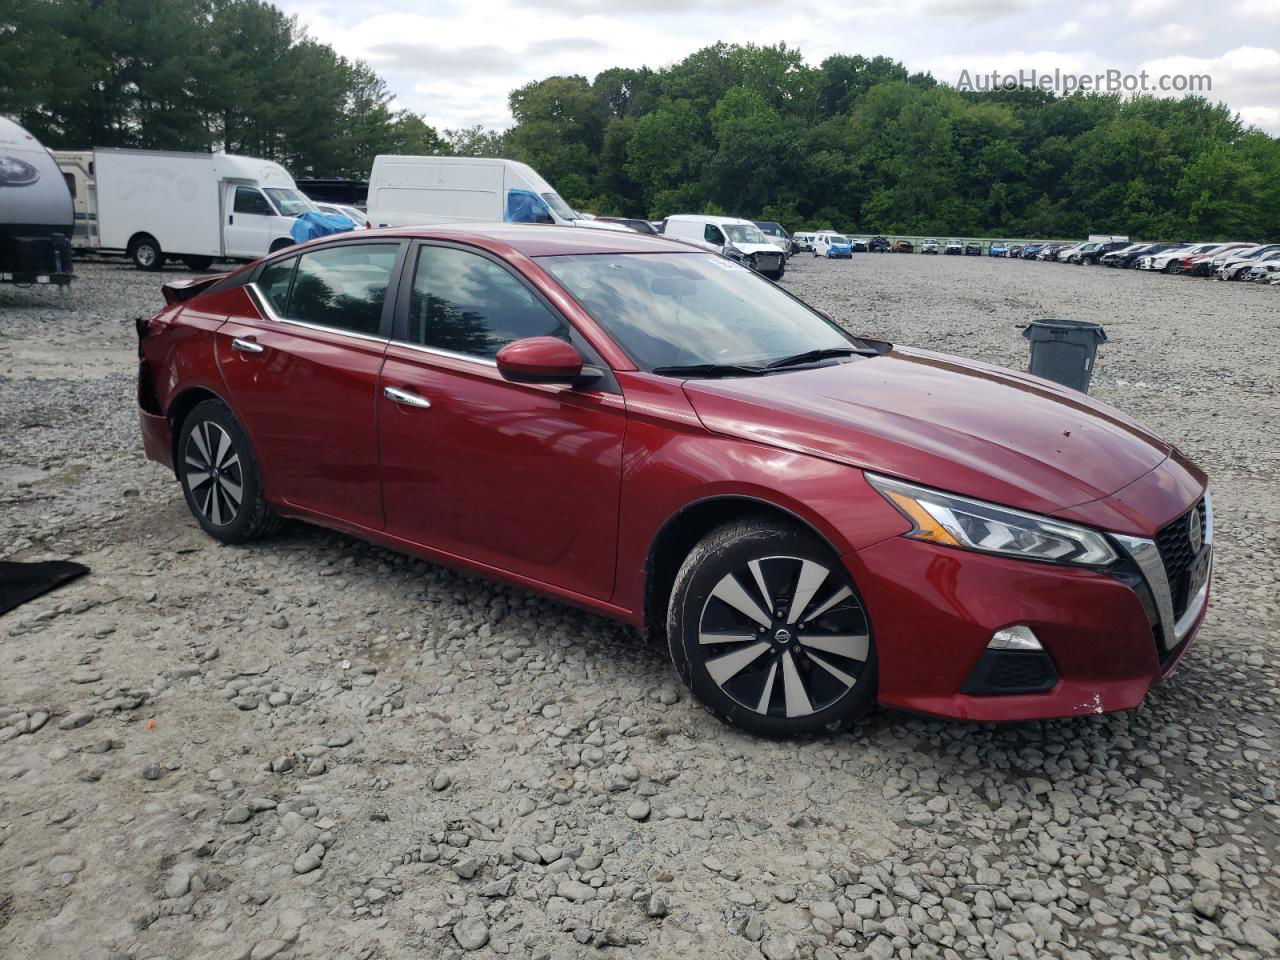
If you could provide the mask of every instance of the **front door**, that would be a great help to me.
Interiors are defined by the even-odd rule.
[[[254,259],[264,256],[269,252],[273,233],[273,222],[276,218],[276,213],[262,192],[257,187],[242,185],[228,185],[227,190],[230,195],[225,205],[226,219],[224,226],[225,252],[228,257]]]
[[[446,245],[421,245],[405,279],[395,337],[388,349],[378,396],[383,495],[388,533],[487,566],[606,601],[612,593],[625,410],[620,393],[608,383],[589,389],[511,383],[498,374],[493,358],[502,346],[522,337],[548,335],[569,339],[595,364],[599,359],[556,311],[505,264],[474,251]]]
[[[400,242],[339,243],[263,265],[251,290],[258,307],[254,316],[233,316],[216,332],[217,356],[235,411],[248,430],[272,499],[345,522],[378,530],[383,525],[377,454],[376,391],[392,317],[388,294],[399,271]]]

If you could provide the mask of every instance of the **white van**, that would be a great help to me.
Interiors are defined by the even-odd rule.
[[[520,162],[495,158],[377,155],[374,162],[368,186],[367,212],[372,227],[399,227],[445,223],[525,222],[568,225],[631,232],[621,224],[595,221],[573,210],[535,170]]]
[[[290,232],[298,215],[318,211],[282,166],[271,161],[235,155],[99,148],[91,153],[63,152],[57,160],[64,173],[77,181],[77,229],[82,221],[87,227],[78,244],[83,249],[126,253],[141,270],[160,270],[167,259],[180,259],[194,270],[206,270],[214,259],[252,260],[294,243]]]
[[[752,221],[738,218],[704,215],[674,215],[664,221],[663,233],[667,236],[700,244],[739,262],[772,279],[780,279],[785,271],[786,257]]]

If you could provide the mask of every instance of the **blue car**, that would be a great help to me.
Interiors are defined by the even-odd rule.
[[[814,255],[830,258],[852,258],[852,245],[850,239],[840,234],[828,233],[821,233],[816,236],[813,247]]]
[[[990,257],[1008,257],[1008,244],[1004,241],[993,241],[990,246],[988,252]]]
[[[1021,255],[1022,259],[1035,259],[1038,254],[1043,250],[1046,244],[1031,244],[1024,247]]]

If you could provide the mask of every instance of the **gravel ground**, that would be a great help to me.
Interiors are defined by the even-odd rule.
[[[1093,392],[1146,420],[1204,466],[1215,482],[1218,556],[1214,610],[1180,671],[1133,713],[995,728],[877,712],[844,736],[789,743],[766,743],[721,726],[677,688],[665,652],[607,621],[504,586],[473,579],[299,524],[251,548],[222,547],[198,531],[170,474],[142,458],[133,404],[133,317],[156,309],[161,279],[114,262],[83,265],[69,310],[48,290],[0,289],[0,558],[76,557],[94,572],[0,620],[0,956],[42,958],[551,958],[1120,957],[1274,957],[1280,954],[1280,809],[1276,796],[1279,497],[1280,363],[1276,289],[1019,261],[860,255],[849,263],[796,259],[785,284],[863,333],[1021,367],[1026,358],[1020,325],[1042,315],[1102,320],[1108,328]]]

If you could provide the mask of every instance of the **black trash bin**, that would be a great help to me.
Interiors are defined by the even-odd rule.
[[[1062,319],[1042,319],[1031,322],[1023,331],[1023,336],[1031,342],[1030,373],[1054,381],[1082,392],[1088,393],[1098,344],[1108,341],[1103,327],[1095,323]]]

